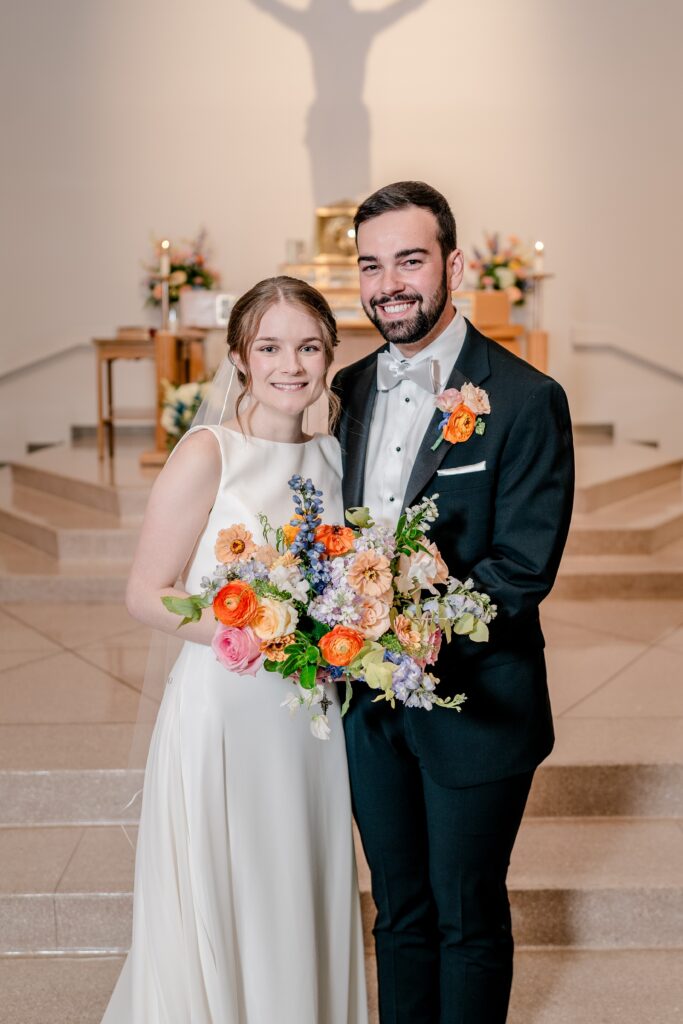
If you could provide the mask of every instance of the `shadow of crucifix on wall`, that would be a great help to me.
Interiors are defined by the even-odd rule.
[[[311,0],[307,9],[295,9],[282,0],[251,0],[252,4],[302,36],[308,45],[312,59],[315,88],[315,98],[307,116],[306,144],[308,148],[315,205],[319,206],[347,197],[363,196],[370,190],[370,136],[369,115],[363,99],[367,57],[371,44],[380,32],[424,4],[428,0],[390,0],[387,6],[379,10],[361,11],[354,8],[350,0]]]

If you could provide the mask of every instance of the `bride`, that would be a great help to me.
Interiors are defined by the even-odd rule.
[[[210,606],[198,621],[181,627],[185,643],[169,676],[153,734],[146,770],[136,861],[132,945],[102,1024],[367,1024],[362,932],[355,870],[345,749],[338,702],[328,711],[333,730],[327,743],[311,737],[307,715],[289,716],[280,705],[291,692],[291,682],[261,668],[255,677],[233,674],[217,662],[210,645],[217,624]],[[201,579],[215,569],[214,547],[219,529],[241,522],[260,541],[259,513],[265,513],[273,526],[289,522],[293,509],[287,481],[295,474],[311,478],[324,495],[326,523],[343,523],[340,450],[333,436],[303,433],[303,412],[323,394],[336,340],[336,324],[324,297],[304,282],[281,276],[258,283],[235,304],[228,327],[228,351],[241,391],[227,421],[194,427],[179,444],[153,486],[128,586],[127,606],[134,617],[156,629],[175,635],[179,619],[162,605],[161,596],[198,593]]]

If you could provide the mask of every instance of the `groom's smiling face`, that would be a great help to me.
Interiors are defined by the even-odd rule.
[[[450,301],[450,289],[454,265],[462,262],[462,255],[457,249],[445,259],[437,237],[437,222],[430,210],[413,205],[381,214],[360,224],[357,237],[361,300],[366,313],[385,339],[394,343],[407,355],[413,354],[430,344],[445,328],[453,317],[453,307]]]

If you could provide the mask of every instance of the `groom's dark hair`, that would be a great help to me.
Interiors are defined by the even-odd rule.
[[[437,222],[437,238],[444,260],[457,246],[456,222],[446,198],[435,189],[424,182],[416,181],[402,181],[385,186],[375,192],[361,203],[354,217],[354,226],[357,234],[359,225],[384,213],[413,205],[428,209],[432,212]]]

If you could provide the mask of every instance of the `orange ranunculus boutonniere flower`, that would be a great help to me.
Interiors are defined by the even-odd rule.
[[[451,413],[443,432],[444,439],[452,443],[464,442],[469,439],[474,431],[476,420],[475,414],[464,404],[461,404]]]
[[[329,664],[340,667],[345,667],[358,655],[365,643],[364,637],[357,630],[341,625],[337,625],[319,641],[318,645],[324,657]]]
[[[326,552],[329,557],[333,557],[343,555],[350,551],[355,539],[355,533],[350,527],[322,525],[315,530],[314,541],[324,544]]]
[[[486,424],[482,416],[491,413],[488,393],[470,383],[464,383],[460,390],[451,388],[438,395],[435,402],[436,406],[443,414],[439,427],[439,435],[431,449],[435,451],[444,439],[453,444],[469,440],[473,433],[484,435]]]
[[[216,617],[223,625],[241,628],[249,624],[254,619],[259,607],[258,599],[255,593],[247,583],[236,580],[229,583],[218,592],[213,601],[213,609]]]

